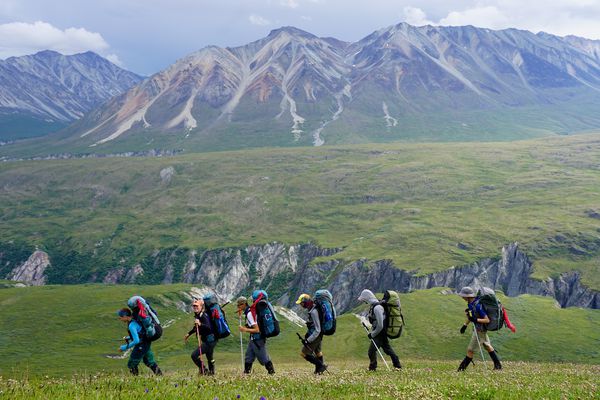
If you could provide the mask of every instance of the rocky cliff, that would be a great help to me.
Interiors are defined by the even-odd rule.
[[[36,250],[25,262],[11,271],[7,278],[11,280],[24,282],[33,285],[44,285],[46,281],[45,270],[51,264],[47,253],[39,250]]]
[[[485,259],[473,264],[424,275],[399,269],[389,260],[380,260],[372,262],[362,259],[347,263],[337,259],[322,262],[314,261],[319,257],[331,257],[342,249],[326,249],[310,244],[287,246],[280,243],[271,243],[263,245],[200,251],[183,249],[173,249],[166,251],[157,251],[150,257],[151,263],[137,263],[130,268],[120,267],[108,271],[102,279],[103,283],[164,283],[183,282],[211,287],[223,298],[229,300],[240,294],[259,287],[267,290],[280,306],[293,306],[295,298],[302,292],[311,292],[319,288],[327,287],[334,295],[336,307],[341,311],[347,311],[357,305],[356,296],[366,287],[377,293],[389,289],[405,292],[436,287],[449,287],[457,290],[464,286],[480,287],[485,286],[500,290],[509,296],[517,296],[524,293],[554,297],[561,307],[577,306],[596,309],[600,309],[600,293],[581,284],[579,272],[574,271],[543,280],[532,278],[533,264],[515,243],[503,247],[501,259]],[[8,278],[35,284],[45,284],[44,272],[49,264],[47,253],[36,251],[26,262],[12,271]],[[156,282],[147,280],[151,273]]]

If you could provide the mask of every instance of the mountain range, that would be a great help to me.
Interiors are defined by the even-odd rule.
[[[66,129],[40,143],[24,144],[28,154],[72,152],[77,153],[135,151],[159,148],[198,151],[267,146],[285,146],[404,141],[509,140],[600,129],[600,41],[510,29],[497,31],[472,27],[413,26],[402,23],[377,31],[353,44],[332,38],[321,38],[291,26],[274,30],[266,37],[243,46],[228,48],[209,46],[187,56],[106,102]],[[0,153],[19,154],[5,146]]]
[[[107,100],[125,91],[141,81],[143,77],[123,69],[93,52],[89,52],[67,56],[53,51],[43,51],[33,55],[13,57],[0,61],[0,140],[11,140],[31,136],[37,136],[65,126],[81,117]]]

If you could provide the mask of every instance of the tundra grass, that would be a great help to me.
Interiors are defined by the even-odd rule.
[[[134,266],[157,249],[182,247],[200,250],[277,242],[292,244],[312,242],[325,247],[344,248],[334,257],[349,261],[364,258],[371,260],[390,259],[400,268],[425,273],[468,264],[487,257],[499,258],[502,245],[517,241],[534,262],[534,275],[541,279],[572,270],[581,270],[584,284],[600,289],[600,134],[507,143],[399,144],[287,149],[269,149],[184,155],[166,158],[122,158],[0,163],[0,227],[3,243],[24,243],[47,250],[54,259],[50,283],[75,283],[95,279],[100,281],[110,268]],[[161,171],[173,170],[172,178],[161,178]],[[83,265],[92,264],[95,270],[85,271]]]
[[[286,399],[523,399],[598,399],[600,366],[587,365],[507,362],[503,371],[493,372],[478,364],[462,373],[456,373],[456,364],[445,361],[410,360],[406,362],[402,371],[388,371],[381,369],[375,373],[365,371],[362,365],[350,362],[331,367],[331,373],[320,376],[314,376],[307,365],[280,364],[275,376],[270,376],[262,371],[254,371],[252,376],[241,376],[239,371],[232,367],[224,368],[213,377],[198,377],[192,372],[169,373],[161,377],[150,377],[145,370],[140,377],[132,378],[123,374],[82,374],[67,378],[24,377],[7,379],[0,376],[0,398],[21,399],[69,399],[76,398],[131,399],[157,398],[164,399],[248,399],[263,400]]]
[[[183,338],[193,324],[192,314],[188,312],[191,300],[189,285],[126,286],[82,285],[51,286],[0,289],[0,376],[13,377],[45,375],[57,377],[78,374],[112,373],[126,370],[127,359],[109,358],[120,354],[118,350],[127,327],[117,319],[116,310],[124,306],[131,295],[140,294],[146,297],[158,312],[164,327],[163,337],[152,345],[161,368],[169,372],[189,372],[195,368],[189,357],[197,345],[193,336],[186,344]],[[513,361],[600,364],[600,311],[574,308],[560,309],[551,298],[524,295],[514,298],[501,298],[518,330],[514,334],[506,330],[490,334],[491,341],[504,361]],[[451,360],[450,365],[456,366],[464,356],[469,339],[469,334],[460,335],[459,328],[463,325],[465,304],[462,299],[441,289],[433,289],[401,295],[406,325],[401,338],[391,341],[401,360]],[[364,368],[368,365],[367,354],[369,342],[359,320],[354,314],[366,311],[365,306],[358,306],[353,312],[340,316],[335,335],[324,337],[323,349],[327,362],[335,369],[343,369],[345,363],[356,363]],[[282,334],[268,341],[270,354],[277,369],[280,364],[306,365],[299,355],[301,345],[295,333],[305,334],[307,327],[297,325],[280,316]],[[215,355],[218,370],[238,367],[241,363],[237,316],[231,304],[224,307],[233,335],[218,342]],[[243,335],[244,350],[249,337]],[[298,309],[300,317],[306,318],[306,314]],[[257,364],[256,372],[265,370]]]

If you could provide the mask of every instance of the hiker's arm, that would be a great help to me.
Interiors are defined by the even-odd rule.
[[[372,337],[376,336],[383,330],[384,326],[384,319],[385,319],[383,306],[379,305],[375,306],[373,311],[376,319],[376,323],[373,327],[371,332],[370,332]]]
[[[123,345],[120,347],[121,351],[124,351],[135,346],[136,345],[140,343],[139,335],[138,335],[137,331],[133,326],[132,328],[131,323],[128,328],[130,333],[130,336],[132,340],[127,343],[127,344]]]
[[[239,327],[241,332],[245,332],[253,334],[254,333],[259,333],[260,331],[259,326],[256,324],[255,324],[250,328],[243,326],[241,326]]]
[[[314,330],[313,333],[305,340],[309,343],[313,343],[312,342],[317,339],[321,332],[321,328],[319,316],[318,311],[315,307],[311,312],[311,318],[313,322],[314,326]]]
[[[477,314],[482,317],[478,318],[476,318],[474,322],[480,323],[482,324],[486,324],[490,322],[490,320],[488,316],[483,308],[484,307],[480,305],[482,304],[478,304],[477,309]]]

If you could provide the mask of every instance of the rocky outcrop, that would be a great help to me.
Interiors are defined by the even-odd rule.
[[[507,296],[517,296],[524,293],[554,297],[561,307],[577,306],[596,309],[600,308],[600,293],[583,286],[578,272],[565,273],[556,278],[548,278],[542,281],[532,278],[533,265],[524,253],[519,251],[517,242],[502,248],[502,258],[498,260],[486,259],[474,264],[421,276],[398,269],[387,259],[368,264],[364,259],[346,265],[331,281],[328,287],[335,296],[336,306],[343,312],[357,305],[356,298],[362,289],[367,288],[375,292],[380,292],[389,289],[405,292],[436,287],[449,287],[457,290],[464,286],[478,288],[484,286],[503,291]],[[339,269],[337,265],[329,264],[310,266],[313,271],[304,273],[310,275],[323,276],[324,272]]]
[[[165,283],[182,282],[201,285],[216,293],[225,301],[256,288],[266,289],[278,305],[293,307],[295,300],[300,293],[313,291],[319,288],[328,288],[334,295],[335,305],[341,312],[349,310],[357,304],[356,297],[365,288],[378,292],[389,289],[405,292],[436,287],[447,287],[457,290],[464,286],[480,287],[484,286],[503,291],[507,296],[517,296],[524,293],[554,297],[561,307],[577,306],[596,309],[600,308],[600,293],[581,284],[580,273],[573,271],[541,280],[532,278],[533,264],[515,243],[504,247],[500,258],[482,260],[473,264],[424,275],[398,269],[391,260],[370,261],[363,259],[345,263],[338,259],[331,259],[325,262],[313,262],[316,258],[333,256],[342,249],[324,249],[312,244],[289,246],[275,242],[270,244],[200,251],[178,248],[154,252],[148,259],[147,263],[137,264],[129,269],[122,266],[108,272],[103,279],[103,283]],[[34,284],[45,284],[44,272],[49,263],[47,254],[37,250],[22,266],[14,269],[9,279],[20,280]]]
[[[8,277],[9,280],[20,281],[36,286],[39,285],[44,285],[46,281],[45,271],[50,265],[49,255],[43,251],[37,250],[28,258],[26,262],[12,270]]]

